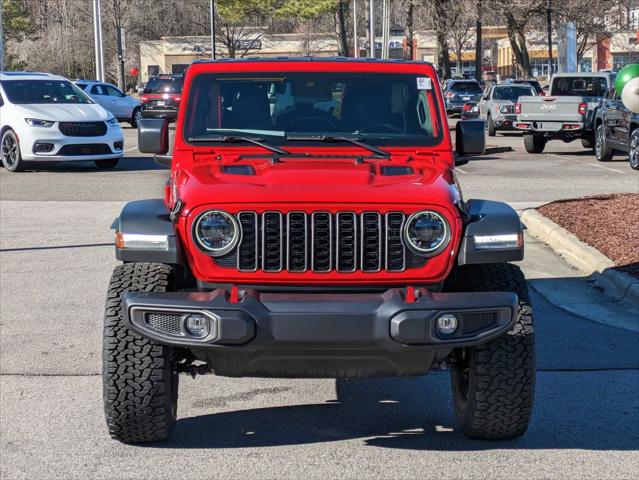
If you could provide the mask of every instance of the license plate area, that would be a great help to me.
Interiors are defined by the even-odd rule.
[[[560,131],[562,127],[562,122],[535,122],[535,126],[536,130],[543,131]]]

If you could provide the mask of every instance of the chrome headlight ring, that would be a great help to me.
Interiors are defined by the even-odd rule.
[[[426,257],[431,257],[440,253],[448,246],[451,237],[450,226],[443,216],[436,212],[431,210],[421,210],[410,215],[404,225],[403,234],[403,238],[410,250],[418,255]],[[414,222],[418,220],[422,215],[426,215],[437,221],[441,224],[442,232],[438,241],[432,246],[425,248],[417,245],[410,231]]]
[[[213,210],[207,210],[198,215],[193,224],[192,231],[192,237],[197,247],[206,254],[215,257],[220,257],[230,252],[240,243],[242,234],[239,224],[233,215],[223,210],[211,209]],[[223,241],[222,245],[214,247],[210,245],[207,245],[206,241],[202,239],[202,222],[213,219],[210,217],[217,217],[214,221],[221,222],[227,222],[227,225],[218,226],[218,228],[226,228],[230,231],[226,233],[218,233],[218,237],[229,236],[229,240]]]

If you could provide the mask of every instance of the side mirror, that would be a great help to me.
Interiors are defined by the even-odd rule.
[[[159,155],[165,155],[169,149],[169,125],[167,119],[141,119],[138,123],[138,150],[143,153],[149,153]]]
[[[483,100],[487,101],[489,100],[489,96],[483,96],[482,99]]]
[[[486,144],[485,135],[486,125],[484,120],[463,120],[456,123],[456,151],[458,156],[462,156],[476,154],[484,154]],[[458,161],[466,163],[465,159],[461,159]],[[457,165],[461,164],[456,161]]]

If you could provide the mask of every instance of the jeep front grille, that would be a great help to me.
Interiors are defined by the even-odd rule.
[[[268,211],[260,214],[252,211],[244,211],[236,214],[242,233],[241,240],[236,251],[215,260],[219,266],[234,267],[243,272],[252,272],[260,270],[266,272],[277,272],[284,271],[298,273],[310,271],[320,273],[335,271],[342,273],[387,271],[392,272],[401,272],[408,268],[420,267],[426,263],[426,259],[416,255],[405,247],[402,237],[405,215],[402,211],[383,214],[376,212],[342,212],[334,213],[319,211],[310,213],[295,211],[285,213],[274,211]]]

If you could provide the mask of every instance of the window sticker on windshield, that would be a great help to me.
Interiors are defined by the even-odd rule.
[[[431,90],[432,86],[431,79],[427,77],[417,77],[417,89],[420,90]]]

